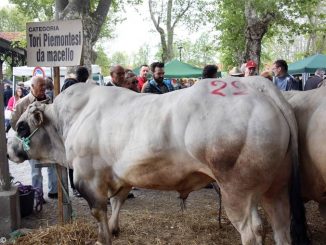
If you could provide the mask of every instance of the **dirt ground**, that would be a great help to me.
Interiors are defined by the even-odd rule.
[[[217,213],[218,205],[216,192],[212,189],[202,189],[202,190],[191,193],[186,203],[187,209],[182,212],[180,206],[180,202],[178,198],[178,194],[174,192],[164,192],[144,190],[133,190],[136,198],[128,199],[122,208],[120,218],[120,225],[121,231],[119,236],[114,238],[113,245],[137,244],[142,245],[186,245],[241,244],[240,237],[238,233],[229,221],[223,210],[222,219],[222,227],[218,228]],[[42,230],[37,230],[33,231],[32,235],[19,239],[15,244],[93,244],[96,240],[97,226],[89,211],[88,205],[84,199],[72,197],[73,213],[75,225],[72,230],[62,227],[51,227],[57,223],[57,204],[55,200],[50,200],[45,204],[41,213],[31,215],[22,219],[22,227],[34,229],[42,227]],[[325,223],[321,218],[318,211],[318,205],[312,201],[306,204],[309,229],[314,244],[326,244],[326,236]],[[264,223],[266,227],[267,233],[265,244],[273,244],[271,230],[264,218]],[[87,229],[82,227],[87,225]]]

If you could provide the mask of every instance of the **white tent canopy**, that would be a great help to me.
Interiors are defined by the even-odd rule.
[[[13,67],[13,76],[17,76],[32,77],[33,73],[33,71],[35,67],[31,67],[23,66],[21,67]],[[53,74],[52,69],[51,67],[42,67],[47,77],[48,76],[53,77],[52,74]],[[100,74],[101,72],[101,68],[97,65],[92,65],[92,74]],[[65,67],[60,67],[60,76],[61,76],[65,77],[67,68]]]

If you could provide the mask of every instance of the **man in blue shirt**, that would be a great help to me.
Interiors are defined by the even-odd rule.
[[[274,78],[274,83],[277,87],[278,89],[283,91],[296,90],[301,90],[299,82],[296,81],[292,76],[288,74],[288,66],[285,60],[277,60],[273,63],[272,70],[273,72],[275,77]]]

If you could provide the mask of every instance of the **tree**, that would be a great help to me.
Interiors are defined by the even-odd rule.
[[[220,33],[219,36],[218,48],[220,52],[220,57],[221,61],[225,67],[229,67],[236,66],[240,65],[245,47],[245,32],[244,34],[245,24],[244,9],[241,1],[229,0],[224,0],[217,3],[213,11],[209,12],[208,14],[210,21],[214,23],[216,30]]]
[[[150,49],[148,44],[146,45],[142,45],[144,46],[140,47],[137,53],[133,55],[133,59],[132,64],[133,67],[138,67],[142,65],[143,64],[148,64],[149,60],[149,53]]]
[[[96,50],[97,56],[96,61],[95,63],[99,65],[101,67],[102,75],[104,76],[108,76],[109,74],[109,69],[110,63],[109,59],[104,50],[102,46],[99,46]]]
[[[10,3],[16,4],[16,7],[26,16],[31,19],[34,19],[40,21],[50,20],[53,19],[54,13],[54,7],[53,9],[54,4],[54,0],[9,0]]]
[[[171,60],[174,56],[173,48],[174,42],[174,34],[176,26],[181,22],[185,22],[188,26],[192,26],[192,28],[196,28],[200,22],[199,20],[203,21],[204,17],[199,10],[203,10],[204,6],[209,6],[209,1],[202,1],[180,0],[167,0],[167,3],[163,0],[159,2],[158,1],[148,0],[149,10],[151,19],[154,25],[156,30],[159,34],[160,38],[162,53],[162,61],[165,62]]]
[[[129,57],[125,52],[121,52],[119,51],[114,53],[109,57],[109,61],[110,65],[114,65],[118,64],[126,68],[129,67]]]
[[[287,0],[277,0],[273,1],[251,0],[247,1],[243,0],[223,0],[218,3],[217,11],[212,11],[209,15],[216,24],[216,28],[221,31],[220,42],[220,47],[222,55],[222,61],[226,66],[233,65],[238,65],[247,60],[252,59],[260,63],[261,49],[264,40],[271,40],[271,37],[278,36],[280,40],[285,39],[293,39],[295,35],[301,35],[312,30],[311,26],[307,25],[304,19],[308,13],[317,16],[315,8],[317,4],[322,2],[322,0],[303,0],[299,1]]]
[[[308,2],[304,1],[300,4],[298,4],[298,9],[301,16],[304,16],[307,21],[301,28],[303,33],[307,35],[307,42],[305,51],[304,56],[308,56],[317,53],[321,53],[326,50],[326,38],[325,34],[326,30],[326,15],[324,14],[326,10],[326,2],[319,0],[312,0]]]
[[[258,66],[257,70],[259,69],[261,50],[262,40],[264,36],[267,32],[269,27],[273,23],[277,16],[274,6],[272,8],[268,8],[272,4],[268,1],[258,1],[254,2],[249,0],[250,1],[245,1],[245,12],[244,10],[245,16],[245,48],[243,57],[241,62],[245,62],[248,60],[254,60]]]
[[[67,20],[81,18],[83,23],[83,48],[81,64],[88,66],[89,70],[91,64],[94,59],[94,53],[92,52],[92,48],[98,39],[104,36],[108,36],[114,25],[109,26],[108,23],[114,23],[121,20],[121,18],[111,14],[109,19],[107,16],[109,11],[111,8],[112,13],[121,11],[125,4],[136,4],[140,2],[139,0],[113,1],[115,0],[10,0],[11,3],[15,3],[25,13],[39,20],[45,20],[44,16],[50,19]]]
[[[81,61],[81,64],[90,67],[92,63],[92,48],[95,44],[99,37],[101,29],[105,21],[112,2],[111,0],[99,0],[93,5],[90,0],[56,0],[55,11],[56,19],[64,20],[77,19],[82,19],[83,27],[83,49]]]
[[[191,40],[187,40],[179,41],[177,46],[176,44],[175,47],[175,51],[178,47],[182,47],[181,51],[181,57],[183,62],[199,67],[202,67],[208,64],[217,64],[216,59],[218,54],[215,39],[214,41],[213,36],[207,33],[203,33],[198,39],[193,42]],[[176,58],[178,57],[177,55]]]
[[[31,19],[25,15],[16,8],[2,8],[0,11],[0,17],[1,21],[0,32],[21,32],[19,33],[15,33],[15,40],[11,40],[11,48],[24,48],[26,44],[25,33],[24,33],[26,26],[26,22],[30,21]],[[25,60],[22,55],[18,55],[12,51],[8,51],[0,53],[0,79],[1,81],[3,76],[2,71],[3,63],[8,64],[6,72],[7,76],[12,75],[12,66],[23,65],[25,64]]]
[[[0,9],[0,20],[1,18],[0,32],[25,32],[26,26],[26,22],[31,21],[31,19],[23,14],[16,8],[4,8]]]

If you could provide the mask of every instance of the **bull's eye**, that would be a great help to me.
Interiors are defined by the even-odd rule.
[[[30,128],[28,124],[24,121],[20,122],[19,122],[17,126],[17,133],[20,138],[27,138],[30,134]]]

